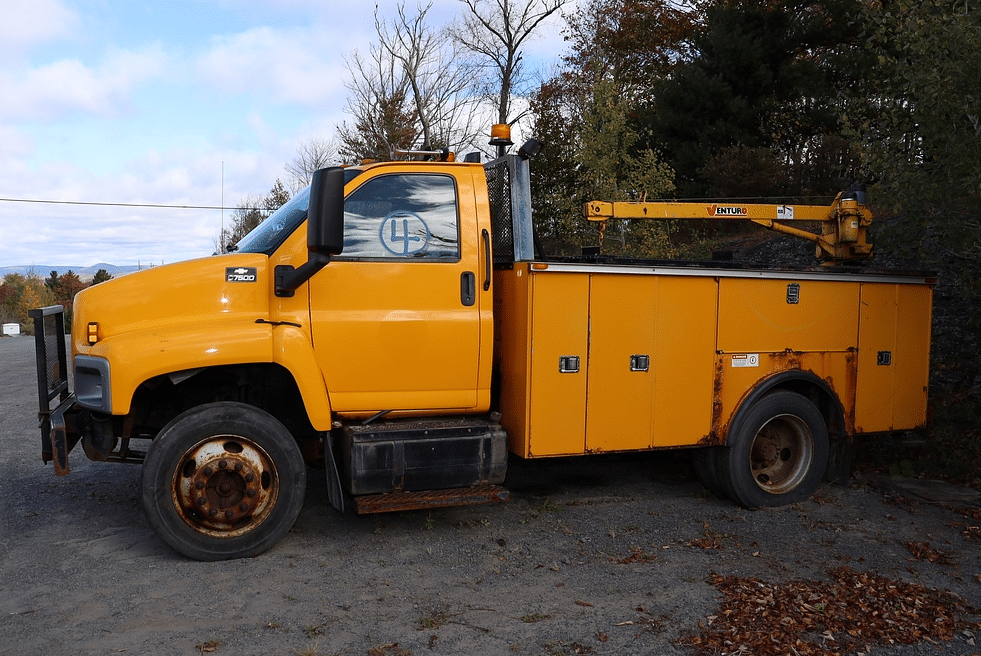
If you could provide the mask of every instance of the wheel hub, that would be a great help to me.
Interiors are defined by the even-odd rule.
[[[810,466],[813,448],[813,439],[809,429],[804,421],[793,415],[781,415],[773,418],[760,428],[753,442],[751,453],[751,465],[753,477],[759,487],[769,492],[780,494],[796,488],[806,476]]]
[[[173,494],[175,504],[185,522],[199,532],[218,537],[232,537],[246,532],[261,522],[275,504],[278,486],[271,460],[264,450],[249,440],[232,436],[218,436],[200,443],[186,452],[175,474]]]

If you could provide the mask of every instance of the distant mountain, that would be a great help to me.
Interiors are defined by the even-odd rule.
[[[42,278],[46,278],[50,276],[51,271],[57,271],[59,276],[71,270],[84,282],[90,281],[100,269],[104,269],[115,278],[149,267],[147,265],[141,266],[134,265],[120,266],[104,263],[99,263],[86,267],[79,266],[49,265],[37,265],[0,267],[0,278],[8,274],[17,273],[24,275],[36,274]]]

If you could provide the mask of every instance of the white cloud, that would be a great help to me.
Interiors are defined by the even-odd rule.
[[[229,0],[225,11],[255,19],[235,22],[237,32],[221,35],[229,24],[218,21],[197,31],[158,31],[151,25],[135,22],[141,12],[122,12],[119,24],[79,5],[80,19],[56,0],[0,0],[0,197],[234,207],[245,195],[266,193],[277,177],[285,178],[284,164],[295,156],[297,145],[314,137],[333,138],[347,94],[344,58],[356,49],[366,52],[374,39],[374,3],[331,4],[318,0]],[[210,254],[222,224],[221,210],[0,203],[0,266],[30,264],[84,266],[96,263],[170,262]],[[464,8],[457,0],[437,0],[429,16],[436,28]],[[561,42],[554,33],[534,42],[529,59]],[[382,16],[393,17],[396,0],[380,0]]]
[[[33,153],[35,146],[33,140],[23,134],[11,125],[0,124],[0,144],[4,144],[0,152],[0,170],[6,170],[10,168],[19,168],[24,166],[24,160]]]
[[[226,93],[243,94],[270,99],[279,104],[297,103],[310,106],[320,104],[333,97],[343,89],[343,79],[346,73],[341,59],[329,57],[315,45],[323,40],[316,27],[281,29],[259,27],[235,35],[212,37],[212,48],[198,61],[197,69],[200,76],[218,89]]]
[[[43,265],[87,266],[99,262],[125,264],[170,262],[211,255],[223,221],[220,209],[185,209],[178,207],[143,207],[6,202],[0,204],[0,266]],[[270,177],[263,162],[248,151],[198,152],[174,149],[150,152],[128,163],[124,173],[97,175],[66,162],[50,162],[35,168],[8,168],[0,171],[0,197],[90,202],[132,203],[186,206],[220,206],[222,199],[221,162],[226,159],[225,203],[231,208],[247,193],[268,189]]]
[[[79,21],[77,15],[58,0],[4,0],[0,22],[0,53],[24,52],[38,44],[47,42],[70,34]]]
[[[139,51],[115,50],[110,52],[103,63],[94,69],[77,60],[64,59],[39,67],[13,73],[9,72],[0,73],[0,120],[17,119],[35,121],[48,121],[76,112],[106,117],[116,116],[129,107],[131,94],[134,86],[160,75],[166,69],[167,57],[159,46],[149,46]]]

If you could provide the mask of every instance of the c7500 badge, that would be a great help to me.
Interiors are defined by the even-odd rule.
[[[257,270],[253,267],[226,267],[226,282],[256,282],[257,276]]]

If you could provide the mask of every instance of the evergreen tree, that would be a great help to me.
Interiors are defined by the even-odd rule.
[[[856,0],[783,0],[760,3],[744,0],[720,0],[705,6],[704,27],[694,35],[692,56],[677,66],[672,75],[657,86],[655,103],[648,119],[654,141],[663,145],[677,175],[682,195],[699,196],[710,190],[702,171],[716,155],[729,158],[749,151],[730,150],[769,148],[790,174],[790,190],[775,185],[768,193],[835,192],[841,185],[839,178],[850,176],[854,160],[847,142],[841,138],[841,89],[853,85],[869,60],[860,49],[858,16],[862,5]],[[836,161],[842,164],[837,171],[821,173],[824,188],[814,189],[812,170]]]

